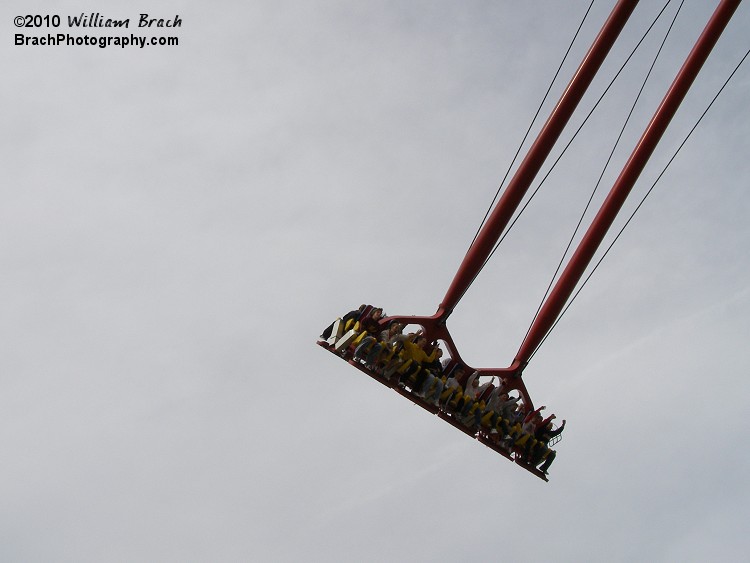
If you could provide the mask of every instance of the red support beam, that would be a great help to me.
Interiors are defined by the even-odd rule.
[[[444,322],[451,313],[478,274],[509,222],[587,89],[636,6],[639,0],[619,0],[580,65],[520,166],[511,180],[499,201],[467,253],[435,316]]]
[[[697,75],[742,0],[722,0],[697,41],[655,113],[595,218],[546,301],[519,350],[513,364],[524,366],[551,328],[568,300],[650,157]]]
[[[446,320],[482,267],[553,147],[639,1],[637,0],[618,0],[612,11],[523,161],[465,257],[447,293],[435,314],[431,316],[392,316],[388,320],[423,326],[425,335],[431,341],[442,340],[453,360],[473,370],[461,357],[446,326]],[[515,363],[507,368],[475,368],[484,376],[496,376],[507,381],[510,388],[519,390],[527,406],[534,408],[520,375],[522,365]]]

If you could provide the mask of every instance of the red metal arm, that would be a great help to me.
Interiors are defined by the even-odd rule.
[[[539,134],[537,138],[511,180],[499,201],[464,258],[462,263],[436,314],[442,321],[446,320],[477,275],[513,215],[594,77],[637,4],[639,0],[619,0]]]
[[[514,364],[525,365],[553,325],[603,239],[694,80],[729,21],[741,0],[722,0],[687,58],[611,190],[609,194],[545,303],[516,355]]]
[[[443,340],[452,359],[469,367],[461,358],[445,323],[447,319],[482,267],[524,196],[610,50],[637,5],[639,0],[619,0],[612,11],[523,161],[465,257],[437,312],[432,316],[403,316],[391,317],[387,320],[419,325],[424,328],[425,334],[430,341]],[[526,404],[531,407],[531,400],[519,375],[523,365],[515,361],[509,368],[478,368],[479,372],[485,376],[495,375],[509,381],[510,386],[520,391]]]

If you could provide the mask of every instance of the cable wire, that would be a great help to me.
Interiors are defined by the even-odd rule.
[[[593,5],[595,0],[591,0],[591,2],[583,17],[546,91],[514,156],[482,220],[469,246],[471,248],[485,223],[515,163],[523,146],[526,141],[557,78],[582,28]]]
[[[742,58],[690,130],[671,157],[627,220],[583,282],[562,311],[547,333],[533,352],[529,357],[530,361],[558,324],[600,265],[648,197],[693,133],[737,71],[750,54],[750,48]]]
[[[561,159],[610,89],[632,58],[665,10],[672,1],[668,0],[626,59],[594,105],[589,112],[562,151],[526,202],[521,208],[482,264],[464,290],[459,299],[461,299],[493,256],[544,183]]]
[[[578,221],[561,258],[535,313],[524,338],[525,339],[528,335],[541,310],[564,263],[566,257],[583,222],[585,216],[608,168],[641,96],[657,62],[684,4],[684,0],[682,0],[678,7],[661,43],[647,72],[619,133],[591,194]]]

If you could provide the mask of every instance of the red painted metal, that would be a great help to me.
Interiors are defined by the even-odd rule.
[[[512,364],[507,368],[481,368],[477,370],[482,376],[495,375],[504,380],[507,389],[518,389],[527,407],[534,408],[521,377],[523,368],[554,323],[590,261],[703,64],[738,6],[741,0],[722,0],[684,64],[605,201],[533,324]],[[461,363],[473,371],[461,358],[446,325],[446,320],[485,262],[585,91],[636,5],[638,0],[619,0],[613,11],[517,172],[466,256],[437,312],[431,317],[394,316],[380,322],[397,321],[422,326],[429,341],[443,340],[453,362]],[[542,479],[547,480],[544,473],[503,449],[478,431],[467,428],[452,417],[393,382],[384,378],[357,362],[350,362],[357,368],[455,426]],[[325,342],[318,342],[321,346],[336,354],[334,349]]]
[[[524,365],[550,330],[576,286],[654,150],[697,75],[739,4],[741,0],[722,0],[698,39],[655,113],[599,211],[539,313],[514,360],[514,364]]]
[[[639,0],[619,0],[612,11],[523,161],[465,257],[437,312],[432,316],[396,316],[388,319],[422,326],[429,340],[443,340],[453,360],[468,366],[461,358],[445,323],[454,308],[480,270],[511,218],[587,89],[636,6]],[[507,368],[486,368],[477,370],[483,375],[512,379],[514,383],[510,387],[520,390],[527,405],[532,404],[524,385],[517,376],[520,372],[521,364],[515,364]]]
[[[350,364],[380,383],[398,393],[416,405],[437,416],[471,438],[476,439],[483,444],[526,470],[544,481],[548,481],[547,475],[533,465],[526,463],[520,457],[520,450],[516,449],[510,450],[504,448],[490,438],[485,431],[479,428],[470,428],[465,425],[445,411],[430,403],[399,385],[397,377],[389,380],[357,361],[349,360]],[[318,341],[318,345],[339,357],[342,355],[336,352],[332,346],[326,342]]]
[[[619,0],[561,97],[506,189],[467,253],[437,312],[439,318],[446,320],[478,274],[503,232],[573,113],[637,4],[639,0]]]

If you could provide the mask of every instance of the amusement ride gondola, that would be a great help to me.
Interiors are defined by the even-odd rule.
[[[471,397],[460,404],[426,399],[423,387],[436,379],[428,370],[411,374],[403,362],[395,376],[388,373],[383,359],[379,364],[370,357],[357,357],[354,353],[367,335],[361,323],[374,308],[368,306],[339,319],[317,340],[320,346],[341,357],[366,374],[385,385],[546,481],[546,467],[537,467],[541,460],[555,454],[550,448],[556,439],[540,439],[537,450],[528,449],[531,442],[520,440],[517,432],[508,442],[507,426],[478,424],[490,395],[516,392],[524,414],[536,411],[523,379],[523,371],[558,319],[679,106],[741,0],[721,0],[670,86],[592,222],[540,308],[510,365],[503,368],[473,368],[464,361],[448,329],[447,320],[492,253],[539,171],[636,6],[638,0],[619,0],[616,4],[547,120],[469,248],[445,296],[432,316],[392,316],[376,320],[378,327],[384,329],[392,323],[421,327],[411,340],[423,336],[427,342],[443,346],[448,356],[441,372],[441,399],[446,395],[444,383],[460,367],[461,373],[457,380],[462,391],[471,377],[484,381],[480,395]],[[381,342],[379,350],[393,357],[397,350],[384,350]],[[467,402],[478,414],[472,418]],[[530,460],[531,451],[539,453]],[[487,383],[488,378],[499,385]]]

